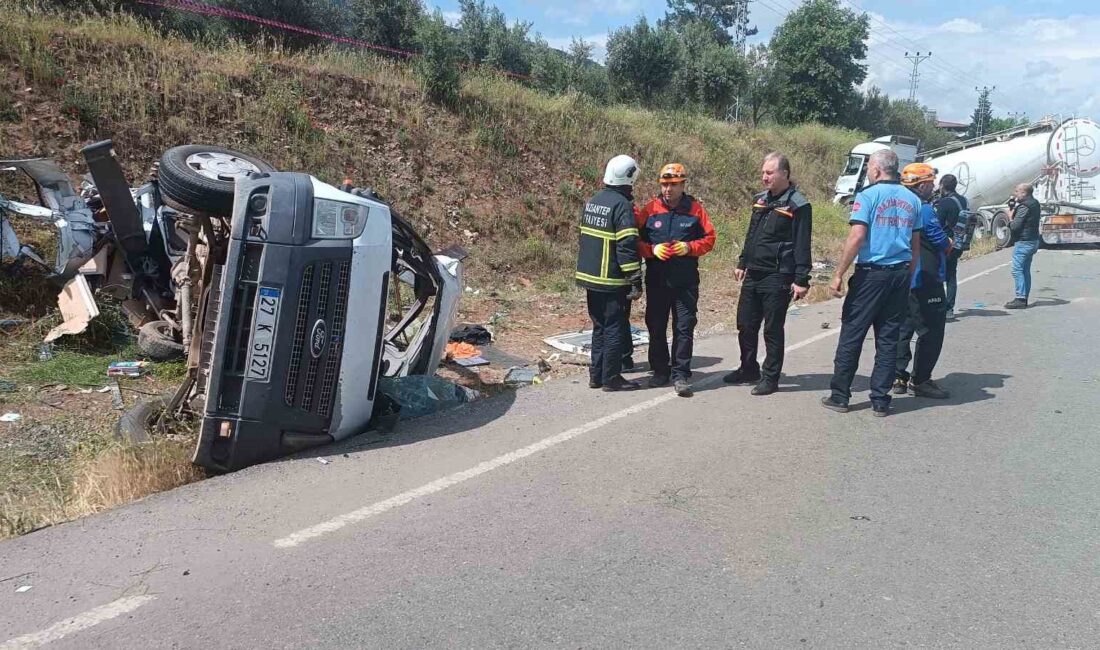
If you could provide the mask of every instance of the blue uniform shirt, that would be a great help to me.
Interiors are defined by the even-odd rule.
[[[867,236],[857,256],[856,263],[861,264],[892,265],[911,261],[913,253],[911,245],[912,232],[921,228],[918,218],[921,202],[917,195],[896,181],[879,181],[858,193],[853,202],[850,224],[861,223],[868,227]]]
[[[922,233],[922,248],[925,241],[934,249],[938,267],[934,278],[929,274],[928,281],[944,282],[946,275],[946,253],[949,243],[949,237],[940,224],[939,218],[931,203],[922,203],[920,211],[920,221]],[[917,255],[917,267],[912,280],[911,288],[915,289],[921,287],[924,280],[922,270],[924,256]]]

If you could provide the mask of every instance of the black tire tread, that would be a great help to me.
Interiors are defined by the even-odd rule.
[[[232,211],[234,196],[234,184],[207,178],[194,173],[186,164],[187,157],[196,153],[205,152],[227,153],[248,160],[262,172],[270,172],[275,171],[274,167],[261,159],[238,151],[216,146],[191,144],[174,147],[164,152],[161,158],[158,173],[158,186],[162,196],[172,204],[193,210],[228,217]]]
[[[132,445],[144,444],[152,441],[152,426],[155,418],[161,414],[167,407],[169,400],[168,396],[159,396],[137,402],[133,407],[123,413],[116,426],[116,434],[120,441]]]
[[[165,321],[152,321],[139,328],[137,340],[137,346],[142,352],[153,360],[160,361],[175,359],[184,355],[184,346],[166,334],[163,330],[171,326]]]

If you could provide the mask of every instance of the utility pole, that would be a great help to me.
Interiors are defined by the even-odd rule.
[[[1027,121],[1027,117],[1026,112],[1018,111],[1010,111],[1007,116],[1014,122],[1018,123]]]
[[[924,54],[918,51],[914,54],[910,54],[907,50],[904,57],[912,63],[912,71],[910,75],[909,102],[916,103],[916,92],[919,80],[919,67],[920,63],[930,58],[932,54],[930,51]]]
[[[982,137],[985,133],[989,125],[988,120],[991,115],[991,106],[990,97],[991,93],[995,91],[996,86],[983,86],[982,88],[975,87],[975,90],[979,92],[979,97],[977,111],[977,117],[975,124],[977,130],[976,137]]]
[[[749,26],[749,5],[752,0],[734,0],[733,7],[735,13],[732,39],[732,45],[743,58],[746,53],[746,38],[758,34],[758,28]],[[734,102],[728,109],[726,117],[728,121],[741,121],[742,98],[739,92]]]

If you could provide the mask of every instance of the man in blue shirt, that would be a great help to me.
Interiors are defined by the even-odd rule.
[[[868,180],[872,183],[858,193],[853,202],[849,233],[830,287],[835,296],[841,296],[844,277],[854,261],[856,269],[848,283],[848,294],[843,305],[841,331],[836,353],[830,395],[822,399],[823,407],[839,412],[847,412],[853,382],[866,334],[870,328],[874,328],[876,351],[874,368],[871,378],[871,399],[874,415],[881,417],[888,414],[897,360],[897,347],[906,312],[910,284],[916,263],[912,252],[920,247],[919,198],[898,183],[898,157],[891,149],[873,153],[868,162]]]
[[[953,243],[941,226],[937,213],[929,202],[933,194],[936,170],[926,163],[912,163],[902,170],[901,179],[903,185],[916,193],[922,202],[920,216],[923,235],[916,257],[917,265],[913,276],[908,304],[908,317],[902,327],[898,349],[897,374],[893,391],[896,395],[908,392],[916,396],[944,400],[950,395],[930,378],[942,350],[947,312],[944,282],[947,259]],[[910,343],[915,332],[918,336],[915,348],[915,358]],[[915,362],[911,376],[908,369],[911,359]]]

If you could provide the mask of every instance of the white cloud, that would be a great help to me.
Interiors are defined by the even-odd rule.
[[[874,84],[893,97],[907,97],[912,64],[905,58],[905,51],[932,51],[933,57],[919,65],[920,76],[917,97],[920,102],[936,110],[941,120],[966,121],[973,110],[977,96],[976,86],[996,86],[992,99],[995,115],[1004,116],[1011,112],[1023,112],[1033,119],[1052,114],[1078,114],[1100,117],[1100,46],[1093,40],[1072,35],[1097,33],[1100,28],[1100,16],[1071,16],[1025,20],[992,20],[990,15],[975,16],[973,23],[980,30],[973,30],[968,19],[957,19],[938,25],[890,20],[876,14],[870,25],[874,34],[868,53],[868,85]]]
[[[957,18],[941,24],[938,28],[939,31],[962,34],[975,34],[984,31],[981,24],[965,18]]]
[[[461,13],[457,11],[443,11],[442,15],[447,25],[454,27],[457,26],[461,18]]]

